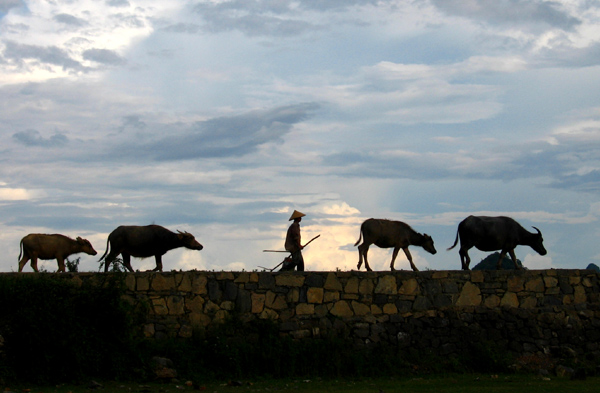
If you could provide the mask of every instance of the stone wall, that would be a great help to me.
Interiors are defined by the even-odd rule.
[[[126,275],[127,297],[131,302],[148,304],[148,314],[142,330],[144,337],[160,339],[166,337],[191,337],[195,329],[219,323],[233,315],[244,321],[268,319],[278,323],[280,333],[298,339],[333,336],[347,338],[356,346],[395,345],[406,350],[431,353],[444,356],[471,351],[478,346],[494,344],[520,355],[561,353],[571,356],[600,359],[600,297],[599,274],[588,270],[528,270],[520,271],[332,272],[303,272],[281,273],[257,272],[204,272],[134,273]],[[93,280],[97,274],[84,273],[71,275],[74,281]]]

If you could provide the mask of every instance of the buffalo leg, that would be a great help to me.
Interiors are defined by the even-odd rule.
[[[57,273],[58,272],[65,272],[66,270],[64,259],[65,258],[59,257],[57,257],[58,269]]]
[[[38,259],[37,256],[32,256],[31,259],[31,266],[35,272],[39,272],[37,264]]]
[[[514,249],[510,250],[509,249],[509,254],[515,266],[516,271],[522,268],[518,265],[515,253],[514,254]]]
[[[162,272],[163,270],[162,260],[162,256],[160,255],[156,255],[155,257],[156,263],[156,267],[151,271],[158,271]]]
[[[22,258],[19,262],[19,272],[22,272],[23,269],[25,265],[26,265],[29,260],[29,256],[26,254],[24,254]]]
[[[114,262],[119,253],[111,247],[111,250],[107,256],[105,258],[104,262],[104,266],[105,272],[108,272],[110,265],[110,264]]]
[[[399,247],[395,247],[392,254],[392,259],[390,265],[390,267],[391,271],[395,271],[395,261],[400,249]]]
[[[367,256],[369,248],[369,245],[366,245],[366,248],[364,242],[363,245],[359,246],[359,249],[363,248],[362,249],[362,255],[364,259],[364,261],[365,267],[367,271],[372,271],[368,262],[368,260]]]
[[[469,270],[470,260],[470,258],[468,254],[468,250],[461,247],[461,248],[459,251],[459,253],[461,260],[462,269],[465,270]]]
[[[368,266],[367,255],[370,245],[368,244],[363,243],[358,247],[359,255],[359,261],[357,267],[359,271],[363,263],[363,258],[365,263],[365,268],[369,271],[371,271],[369,264]]]
[[[411,254],[409,251],[408,247],[404,247],[403,250],[408,260],[413,271],[419,271],[417,267],[414,265]]]
[[[357,266],[357,270],[361,270],[360,269],[363,263],[363,258],[362,251],[359,246],[358,252],[359,254],[359,260]]]
[[[123,252],[121,253],[122,257],[123,264],[128,271],[129,269],[129,272],[133,272],[134,271],[131,265],[131,255],[127,253]]]

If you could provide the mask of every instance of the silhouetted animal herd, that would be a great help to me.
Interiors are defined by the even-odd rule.
[[[470,259],[467,251],[473,247],[486,252],[501,250],[497,268],[501,269],[501,262],[508,252],[516,269],[520,269],[514,252],[515,246],[526,244],[541,255],[546,255],[541,231],[533,226],[537,233],[529,232],[513,219],[508,217],[469,216],[459,223],[455,242],[448,250],[453,249],[460,242],[459,252],[462,269],[469,270]],[[121,253],[123,264],[130,272],[134,271],[131,265],[131,256],[142,258],[155,256],[156,266],[152,271],[163,271],[162,255],[175,248],[183,247],[194,250],[202,250],[203,246],[188,232],[173,232],[159,225],[146,226],[119,226],[108,235],[106,251],[98,262],[104,260],[104,272],[108,271],[110,265]],[[390,268],[394,270],[394,263],[400,248],[404,252],[413,270],[418,271],[407,248],[411,245],[419,246],[431,254],[437,253],[430,235],[418,233],[404,222],[371,218],[362,223],[358,241],[353,245],[358,246],[359,258],[357,268],[360,269],[364,260],[366,270],[371,271],[367,258],[369,246],[373,244],[381,248],[394,248]],[[38,272],[37,260],[57,260],[59,272],[65,272],[65,260],[68,256],[78,253],[97,254],[89,241],[78,236],[75,240],[60,234],[29,234],[20,241],[19,273],[30,259],[33,271]]]

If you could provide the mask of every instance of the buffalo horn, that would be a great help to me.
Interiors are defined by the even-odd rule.
[[[537,227],[533,226],[533,227],[537,232],[540,236],[541,234],[541,232]]]

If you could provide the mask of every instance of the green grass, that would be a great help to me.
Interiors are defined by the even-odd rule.
[[[584,380],[573,380],[557,377],[543,377],[521,374],[507,375],[453,374],[416,377],[396,378],[332,379],[286,379],[282,380],[260,379],[251,381],[207,382],[194,381],[196,386],[188,386],[185,381],[162,383],[134,383],[102,382],[103,387],[94,391],[117,393],[144,392],[168,393],[185,392],[227,393],[288,391],[296,393],[335,392],[354,393],[389,393],[393,392],[412,393],[429,392],[460,393],[512,393],[516,392],[537,393],[563,393],[568,392],[587,393],[598,392],[600,388],[600,377],[589,377]],[[5,387],[16,393],[28,389],[33,393],[88,393],[92,391],[87,383],[79,385],[62,385],[50,387],[28,386]]]

